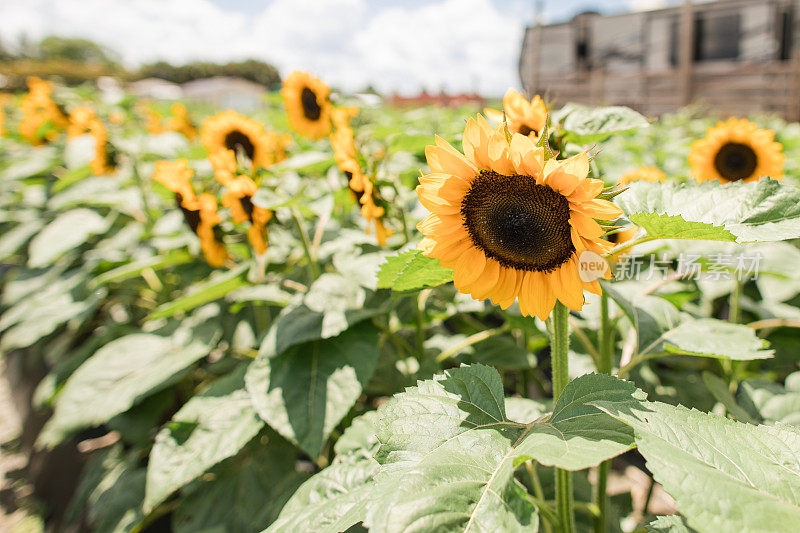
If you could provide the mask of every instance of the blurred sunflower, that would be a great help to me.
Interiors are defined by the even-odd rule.
[[[196,127],[192,121],[186,108],[182,103],[174,103],[171,107],[171,112],[173,116],[167,119],[166,126],[167,129],[173,131],[183,134],[190,141],[195,139],[198,134]]]
[[[319,139],[328,135],[331,130],[331,104],[329,100],[330,88],[317,78],[305,72],[296,71],[291,73],[283,83],[283,87],[281,91],[284,101],[290,126],[299,134],[312,139]]]
[[[20,135],[30,143],[34,145],[40,145],[55,140],[59,132],[67,128],[69,122],[66,113],[55,102],[52,98],[53,84],[35,77],[28,77],[27,82],[29,91],[21,100],[20,105],[23,115],[18,127]]]
[[[260,122],[232,111],[225,111],[204,120],[201,127],[201,137],[202,143],[210,155],[225,150],[233,151],[237,157],[241,157],[251,162],[254,169],[260,167],[266,168],[286,157],[285,151],[286,139],[272,132],[267,132]]]
[[[502,125],[504,121],[503,113],[505,111],[505,119],[509,132],[538,138],[545,126],[547,118],[547,109],[544,102],[538,94],[530,102],[521,94],[513,89],[509,89],[503,99],[503,112],[486,108],[484,112],[488,118],[498,125]]]
[[[107,134],[104,125],[92,108],[85,106],[81,106],[73,109],[69,116],[69,124],[67,128],[67,135],[70,137],[76,137],[84,134],[88,134],[94,139],[95,145],[95,156],[90,162],[90,166],[95,175],[104,175],[113,172],[114,168],[114,163]]]
[[[759,129],[757,125],[745,119],[732,118],[725,122],[721,122],[707,130],[706,138],[693,142],[688,158],[692,176],[699,182],[717,180],[723,183],[738,181],[755,181],[766,176],[776,179],[782,179],[785,157],[782,153],[782,144],[774,141],[774,131],[767,129]]]
[[[610,202],[597,198],[604,186],[603,180],[588,178],[589,160],[585,152],[563,161],[552,159],[545,162],[543,149],[530,137],[516,133],[507,138],[503,127],[492,128],[481,115],[468,121],[463,136],[464,155],[437,136],[435,145],[426,148],[427,161],[432,173],[421,177],[417,193],[422,204],[432,212],[417,226],[425,236],[418,246],[425,256],[438,258],[443,266],[454,269],[455,288],[479,300],[490,299],[505,310],[518,298],[522,314],[547,319],[557,299],[573,310],[582,309],[584,289],[599,294],[601,290],[598,281],[584,282],[579,276],[578,255],[586,249],[604,255],[613,245],[600,238],[605,232],[595,219],[612,220],[621,215],[620,209]],[[611,277],[608,268],[604,276]]]
[[[272,211],[253,204],[252,199],[258,188],[255,182],[247,176],[240,175],[227,181],[227,189],[222,198],[222,203],[230,212],[234,223],[244,223],[249,221],[251,225],[248,231],[248,239],[256,253],[260,255],[266,252],[268,246],[266,238],[267,234],[266,225],[273,217]]]
[[[619,177],[618,184],[622,185],[630,183],[634,181],[659,182],[663,181],[666,177],[664,173],[659,169],[655,167],[647,167],[643,166],[632,170]]]
[[[185,222],[189,227],[200,239],[201,249],[208,264],[216,269],[222,267],[228,257],[224,244],[218,240],[214,229],[221,220],[217,212],[217,200],[212,195],[205,193],[197,196],[190,181],[194,174],[186,159],[182,159],[175,161],[160,161],[156,162],[152,179],[161,184],[175,194],[176,203],[183,212]]]
[[[356,149],[354,141],[354,132],[350,125],[350,120],[358,114],[358,108],[336,108],[331,112],[331,116],[334,129],[330,136],[330,140],[338,167],[348,180],[348,187],[354,198],[361,206],[360,213],[367,223],[367,232],[371,232],[371,225],[375,227],[376,238],[381,246],[385,245],[387,239],[392,233],[384,224],[385,208],[377,205],[380,200],[371,178],[363,173],[356,157]]]
[[[164,133],[167,131],[163,123],[163,118],[160,113],[159,113],[144,102],[140,102],[136,104],[136,111],[145,118],[145,128],[148,133],[155,135],[159,135]]]

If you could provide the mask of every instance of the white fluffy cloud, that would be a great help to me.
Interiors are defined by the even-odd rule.
[[[433,0],[427,4],[408,7],[402,4],[376,9],[365,0],[273,0],[255,15],[224,9],[209,0],[28,0],[28,2],[0,2],[0,33],[8,42],[23,33],[33,38],[51,34],[87,37],[118,51],[129,65],[161,59],[176,62],[195,59],[221,60],[254,57],[273,62],[284,73],[294,69],[312,70],[330,83],[349,89],[359,89],[370,83],[386,91],[416,92],[421,89],[476,90],[489,94],[501,94],[509,87],[519,85],[516,69],[524,21],[514,14],[501,12],[490,0]]]

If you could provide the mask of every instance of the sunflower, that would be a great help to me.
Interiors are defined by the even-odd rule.
[[[505,115],[505,121],[510,132],[538,138],[545,126],[547,118],[547,109],[544,102],[538,94],[530,102],[521,94],[513,89],[509,89],[503,99],[503,108]],[[503,112],[487,108],[484,112],[487,118],[499,125],[504,123]]]
[[[202,124],[201,135],[202,144],[210,154],[226,150],[232,150],[237,157],[241,157],[251,162],[253,169],[260,167],[266,168],[285,157],[285,139],[272,132],[267,132],[260,122],[229,110],[205,119]]]
[[[602,255],[613,246],[600,238],[605,232],[595,219],[612,220],[621,215],[620,209],[608,201],[597,198],[604,186],[603,180],[588,178],[589,160],[585,151],[564,161],[545,160],[543,148],[537,147],[531,137],[516,133],[507,138],[503,127],[492,128],[482,116],[467,122],[463,136],[464,155],[437,136],[435,146],[426,147],[427,161],[432,173],[422,176],[417,191],[421,203],[432,212],[417,226],[425,236],[418,246],[426,256],[439,259],[443,266],[453,269],[456,289],[478,300],[490,299],[506,310],[518,297],[521,314],[547,319],[557,299],[573,310],[582,309],[584,289],[599,294],[601,290],[598,281],[585,282],[579,277],[578,256],[586,249]],[[610,277],[608,268],[603,275]]]
[[[774,141],[774,131],[767,129],[759,129],[757,125],[745,119],[732,118],[725,122],[720,122],[714,127],[708,128],[705,139],[694,141],[688,158],[692,176],[699,182],[717,179],[722,183],[740,181],[755,181],[766,176],[782,180],[784,157],[781,143]]]
[[[67,115],[55,102],[51,96],[53,89],[53,84],[35,77],[28,77],[27,82],[29,92],[21,100],[20,105],[23,115],[18,127],[20,135],[33,145],[40,145],[53,140],[58,136],[58,131],[66,129],[69,123]]]
[[[655,167],[646,167],[642,166],[628,172],[619,177],[618,183],[622,185],[630,183],[634,181],[659,182],[663,181],[666,177],[664,173],[659,169]]]
[[[253,204],[252,199],[257,190],[257,186],[253,180],[246,176],[240,175],[229,181],[227,186],[227,190],[223,196],[222,203],[230,212],[234,223],[250,222],[251,226],[248,230],[248,239],[256,253],[260,255],[266,252],[267,248],[266,235],[267,237],[266,225],[273,217],[272,211]]]
[[[331,113],[334,130],[330,136],[330,141],[338,167],[346,177],[348,181],[348,187],[354,198],[361,206],[361,214],[367,223],[367,232],[371,232],[371,226],[375,226],[376,237],[380,245],[384,246],[387,238],[393,233],[383,224],[386,209],[376,204],[380,200],[371,178],[363,173],[356,157],[356,149],[354,141],[354,132],[350,125],[350,119],[358,114],[358,108],[336,108]]]
[[[94,138],[95,144],[95,157],[91,160],[90,166],[95,175],[104,175],[113,172],[114,168],[114,164],[109,149],[108,137],[104,125],[91,107],[81,106],[72,110],[69,116],[69,124],[67,128],[67,136],[72,137],[87,134]]]
[[[171,107],[171,111],[173,116],[168,119],[166,123],[166,129],[183,134],[190,141],[194,140],[198,134],[197,130],[191,119],[185,106],[180,103],[174,103]]]
[[[329,100],[330,88],[317,78],[305,72],[296,71],[291,73],[283,83],[283,87],[281,91],[285,104],[289,123],[293,130],[302,135],[311,139],[319,139],[328,135],[331,130],[331,104]]]
[[[187,159],[181,159],[173,162],[164,160],[156,162],[152,179],[162,185],[175,194],[176,203],[183,212],[185,222],[189,227],[200,239],[201,249],[208,264],[215,268],[223,267],[228,255],[225,245],[216,238],[215,227],[221,220],[217,212],[217,201],[215,197],[207,193],[196,195],[191,183],[194,171],[188,167]]]

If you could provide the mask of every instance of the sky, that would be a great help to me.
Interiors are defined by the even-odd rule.
[[[348,91],[357,91],[371,85],[383,92],[417,93],[421,90],[457,92],[473,90],[485,95],[502,95],[509,87],[519,87],[517,67],[524,28],[534,21],[534,0],[83,0],[0,0],[0,36],[6,44],[16,42],[22,33],[34,40],[50,34],[89,38],[114,50],[128,67],[163,59],[178,64],[192,60],[233,60],[251,58],[262,59],[275,65],[284,76],[293,70],[311,71],[328,83]],[[658,7],[669,0],[542,0],[545,22],[566,21],[576,13],[590,9],[606,12],[620,12]]]

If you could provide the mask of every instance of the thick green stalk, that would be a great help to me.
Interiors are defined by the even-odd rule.
[[[551,357],[554,405],[569,381],[568,368],[569,330],[568,320],[569,316],[569,311],[561,302],[557,301],[551,317]],[[556,468],[556,505],[562,533],[574,533],[574,508],[572,478],[571,472]]]
[[[601,297],[601,328],[599,334],[599,349],[600,355],[598,363],[598,371],[605,374],[610,374],[613,367],[614,349],[614,332],[609,315],[609,304],[607,294],[603,293]],[[597,471],[597,482],[595,488],[595,502],[599,513],[594,522],[594,533],[606,533],[606,518],[608,507],[607,482],[612,460],[607,460],[600,464]]]

